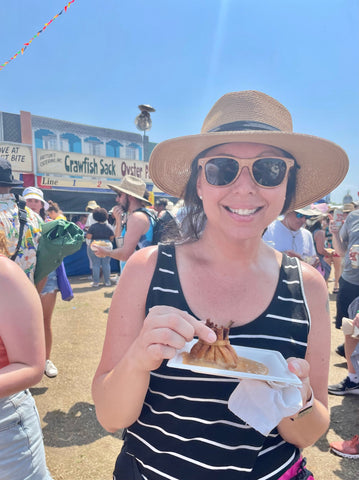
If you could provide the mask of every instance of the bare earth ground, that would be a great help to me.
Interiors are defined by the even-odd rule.
[[[48,466],[54,480],[111,480],[114,463],[122,444],[120,432],[114,435],[108,433],[97,422],[91,394],[91,382],[101,354],[106,325],[108,310],[115,287],[92,288],[87,277],[70,277],[76,298],[69,302],[64,302],[58,297],[53,319],[53,333],[54,337],[52,359],[59,370],[59,376],[51,380],[45,376],[37,386],[31,389],[37,404],[42,424]],[[355,434],[359,434],[359,396],[338,397],[330,395],[331,423],[329,431],[312,447],[305,450],[309,468],[314,474],[316,480],[359,480],[359,460],[346,459],[336,456],[329,452],[329,442],[341,438],[349,439]],[[335,353],[336,346],[343,342],[343,334],[332,325],[332,348],[330,378],[330,383],[336,383],[342,380],[346,374],[345,361]],[[331,314],[335,316],[335,296],[330,294]],[[328,289],[332,290],[331,282]]]

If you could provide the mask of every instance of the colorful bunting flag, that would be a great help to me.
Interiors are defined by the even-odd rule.
[[[75,0],[70,0],[67,4],[61,11],[52,18],[49,22],[45,23],[41,30],[38,31],[28,42],[24,43],[23,47],[13,56],[7,61],[0,65],[0,70],[2,70],[8,63],[16,58],[19,54],[23,55],[24,52],[27,48],[37,36],[41,33],[58,17],[63,13],[63,11],[67,12],[68,8],[71,4],[75,2]]]

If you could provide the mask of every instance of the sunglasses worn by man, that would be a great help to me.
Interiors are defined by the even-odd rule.
[[[211,185],[216,186],[228,186],[235,182],[241,173],[243,167],[248,167],[252,180],[261,187],[266,188],[273,188],[278,186],[284,181],[288,174],[290,168],[295,165],[295,160],[290,158],[280,157],[258,157],[250,159],[241,159],[230,156],[213,156],[198,159],[198,166],[204,169],[206,181]]]

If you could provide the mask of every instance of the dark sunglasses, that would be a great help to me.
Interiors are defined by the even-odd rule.
[[[212,156],[198,159],[198,166],[204,169],[206,181],[211,185],[216,186],[228,186],[235,182],[241,172],[243,167],[248,167],[251,177],[255,183],[261,187],[267,188],[271,188],[279,186],[287,176],[289,170],[295,163],[294,159],[282,157],[258,157],[250,159],[240,159],[228,156]]]
[[[298,212],[295,212],[296,218],[300,219],[306,217],[305,215]]]

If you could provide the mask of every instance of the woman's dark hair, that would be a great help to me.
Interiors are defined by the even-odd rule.
[[[184,199],[186,211],[186,215],[181,223],[187,239],[198,239],[203,231],[206,221],[206,216],[204,212],[202,202],[198,196],[197,192],[198,166],[198,160],[206,154],[208,150],[212,149],[212,147],[200,153],[192,162],[190,176],[185,189],[184,195]],[[294,157],[286,151],[279,149],[284,157],[289,158],[293,158],[295,162],[294,166],[289,169],[285,201],[281,213],[284,214],[288,209],[295,197],[297,177],[297,171],[300,167],[296,162]]]
[[[44,220],[46,219],[46,214],[44,206],[42,206],[39,212],[40,217]]]
[[[312,233],[313,233],[317,230],[321,230],[322,228],[322,217],[315,219],[313,219],[309,222],[307,222],[307,226],[306,228]]]
[[[93,210],[93,219],[98,222],[105,222],[108,218],[108,214],[105,208],[97,208]]]

